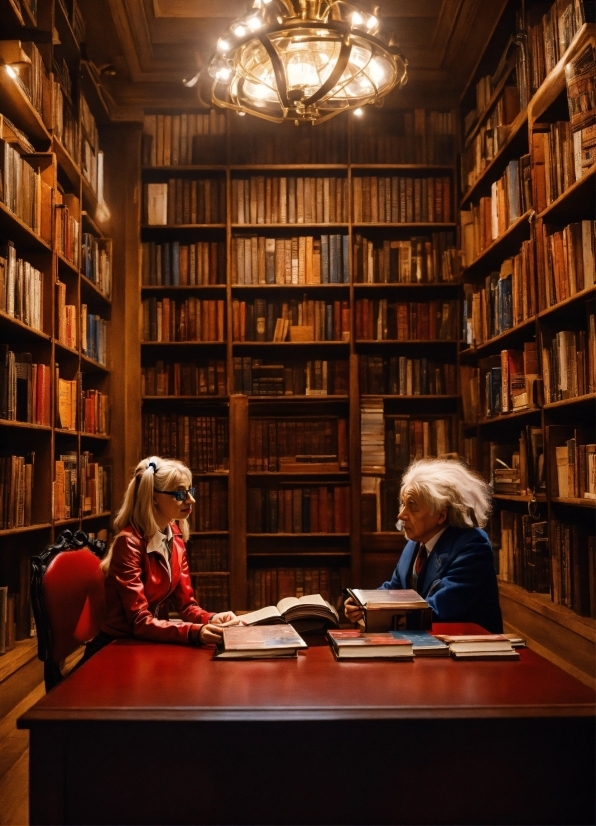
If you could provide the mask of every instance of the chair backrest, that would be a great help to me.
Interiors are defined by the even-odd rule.
[[[105,551],[105,543],[100,540],[90,540],[84,532],[79,531],[74,534],[67,530],[62,533],[54,545],[47,546],[41,554],[32,558],[32,585],[31,589],[32,605],[38,633],[38,656],[44,663],[44,677],[47,691],[62,679],[60,662],[80,646],[94,638],[99,631],[105,614],[105,590],[103,573],[100,567],[100,560]]]

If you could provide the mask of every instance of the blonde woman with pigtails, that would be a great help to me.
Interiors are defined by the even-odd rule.
[[[180,461],[153,456],[142,460],[138,465],[126,491],[122,505],[114,521],[116,537],[102,563],[106,588],[107,614],[99,635],[86,646],[85,660],[114,639],[127,637],[156,642],[201,645],[221,641],[223,625],[240,622],[232,611],[215,614],[203,610],[196,601],[190,576],[185,544],[189,531],[187,522],[195,502],[191,471]],[[167,605],[171,601],[183,622],[175,623],[168,621]]]

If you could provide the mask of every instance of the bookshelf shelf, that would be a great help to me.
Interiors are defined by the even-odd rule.
[[[585,405],[596,402],[596,393],[589,393],[577,397],[544,404],[543,407],[544,410],[557,410],[581,405]]]
[[[97,80],[96,71],[92,68],[93,64],[85,60],[81,60],[79,68],[81,84],[86,98],[90,103],[91,109],[95,114],[96,122],[102,125],[109,124],[111,119],[110,110],[103,91]]]
[[[354,170],[373,170],[418,171],[428,172],[439,171],[454,172],[455,168],[454,164],[436,164],[398,163],[394,164],[388,163],[373,163],[369,164],[363,163],[351,163],[350,168]]]
[[[81,286],[81,297],[87,301],[99,301],[104,304],[105,308],[111,306],[111,298],[103,292],[91,281],[87,279],[85,275],[81,273],[81,278],[80,282]]]
[[[45,241],[31,228],[10,211],[4,203],[0,202],[0,230],[4,236],[9,237],[20,249],[46,253],[51,253],[51,246]]]
[[[590,219],[594,213],[595,192],[596,184],[596,163],[582,176],[544,210],[536,216],[548,223],[565,224],[585,218]]]
[[[441,345],[456,345],[459,343],[457,339],[384,339],[380,340],[370,339],[357,339],[355,343],[357,345],[381,345],[385,346],[416,345],[432,346]]]
[[[561,505],[575,507],[587,508],[592,510],[596,509],[596,501],[592,499],[574,498],[552,497],[550,502],[557,505]]]
[[[307,401],[312,402],[326,403],[333,402],[345,402],[349,401],[349,396],[345,395],[325,395],[318,394],[314,395],[286,395],[282,396],[264,395],[251,395],[247,397],[250,403],[270,403],[272,402],[286,404],[294,404]],[[233,394],[236,396],[244,394]]]
[[[527,333],[535,324],[535,316],[532,316],[519,324],[506,330],[499,335],[492,338],[482,343],[477,345],[473,348],[469,348],[461,352],[460,356],[468,355],[473,353],[481,355],[486,351],[497,349],[509,340],[513,339]]]
[[[145,177],[160,177],[166,174],[171,177],[175,177],[179,173],[205,173],[220,172],[225,173],[228,166],[215,164],[213,165],[185,165],[149,166],[143,166],[142,172]]]
[[[78,63],[80,54],[75,34],[65,8],[60,0],[55,3],[55,24],[61,36],[60,41],[60,47],[68,57],[68,59],[74,63]]]
[[[507,63],[506,67],[493,91],[488,102],[483,110],[478,116],[474,125],[465,136],[464,145],[464,150],[468,149],[479,132],[480,129],[495,107],[500,97],[505,86],[515,67],[515,62],[510,59]]]
[[[371,399],[405,400],[409,401],[417,400],[421,401],[426,400],[455,400],[460,397],[457,395],[442,394],[428,395],[410,395],[388,394],[361,394],[360,398],[364,400]]]
[[[40,523],[27,526],[0,530],[0,536],[4,537],[16,534],[30,533],[30,532],[49,529],[52,527],[51,523]]]
[[[323,471],[315,469],[315,470],[296,471],[290,472],[282,470],[276,471],[247,471],[246,478],[263,479],[290,478],[314,478],[333,479],[348,480],[350,475],[348,471]]]
[[[8,419],[0,419],[0,425],[4,427],[19,428],[24,428],[30,430],[50,432],[52,430],[51,426],[19,421]]]
[[[389,282],[375,283],[357,282],[353,284],[354,290],[357,292],[384,290],[419,290],[434,291],[446,289],[451,290],[460,290],[462,286],[460,282],[448,282],[439,281],[435,282],[425,282],[407,283]]]
[[[159,233],[166,232],[192,230],[226,230],[226,224],[218,223],[214,223],[212,224],[147,224],[142,226],[142,232],[147,233],[155,231]]]
[[[256,350],[261,349],[272,349],[283,348],[294,349],[315,348],[324,347],[325,349],[336,348],[349,348],[349,342],[336,340],[314,340],[312,341],[285,341],[281,342],[261,341],[234,341],[231,345],[235,348],[241,349],[249,347]]]
[[[347,222],[343,223],[322,223],[274,223],[252,224],[244,224],[232,223],[231,227],[232,231],[250,231],[254,232],[258,230],[261,232],[266,232],[271,229],[279,229],[295,231],[301,229],[319,229],[326,230],[335,229],[346,230],[349,226]]]
[[[268,164],[244,165],[230,164],[230,172],[241,171],[245,172],[250,171],[303,171],[342,171],[346,172],[348,169],[348,164]]]
[[[298,290],[302,292],[314,290],[317,291],[335,291],[339,290],[345,292],[349,290],[350,286],[348,283],[305,283],[301,284],[232,284],[231,287],[233,293],[237,291],[241,292],[252,291],[294,291]]]
[[[77,437],[79,433],[79,431],[75,429],[71,430],[66,428],[55,427],[54,430],[56,434],[60,436],[64,436]]]
[[[575,303],[580,303],[584,300],[593,296],[596,296],[596,286],[591,286],[583,290],[558,303],[551,306],[539,312],[538,317],[541,321],[545,319],[550,319],[550,317],[562,311],[566,312],[570,306]]]
[[[52,337],[42,331],[38,330],[6,313],[0,310],[0,330],[9,332],[13,339],[36,341],[43,341],[49,343]]]
[[[172,293],[185,293],[189,292],[196,293],[205,293],[212,292],[218,294],[225,293],[226,289],[226,284],[221,284],[169,285],[148,285],[144,284],[141,289],[145,293],[154,293],[158,295],[163,293],[167,294]]]
[[[111,373],[107,365],[101,363],[85,355],[81,355],[81,366],[83,370],[101,372],[107,374]]]
[[[81,520],[83,522],[87,522],[92,520],[101,519],[105,519],[112,516],[110,511],[104,511],[102,512],[86,514],[82,515]]]
[[[3,78],[0,84],[0,111],[14,123],[20,129],[24,132],[38,151],[45,151],[50,147],[51,137],[43,122],[42,118],[30,101],[20,85],[20,79],[16,80],[11,78],[7,73],[3,72]]]
[[[357,229],[364,228],[405,229],[415,231],[419,231],[437,229],[437,230],[448,229],[456,229],[457,225],[451,222],[391,222],[353,222],[352,226]]]
[[[79,274],[79,270],[76,264],[70,260],[60,253],[56,254],[59,266],[59,269],[65,270],[69,273],[74,277],[78,278]]]
[[[494,425],[498,425],[505,424],[514,420],[529,418],[540,414],[542,408],[532,408],[518,411],[480,420],[477,424],[480,427],[488,427]]]
[[[109,441],[112,437],[108,434],[98,433],[94,433],[82,431],[81,430],[80,435],[82,439],[92,439],[96,440]]]
[[[484,275],[493,262],[504,258],[530,236],[530,221],[533,214],[532,210],[528,210],[521,216],[498,238],[479,255],[464,271],[464,277],[472,280],[480,275]]]
[[[170,347],[190,347],[188,346],[197,347],[221,347],[225,346],[225,341],[196,341],[141,341],[141,345],[144,347],[161,347],[165,346]]]
[[[229,395],[212,395],[204,394],[202,395],[142,395],[142,401],[161,402],[167,402],[169,403],[176,400],[186,401],[207,402],[225,402],[229,401]]]
[[[504,502],[512,502],[527,503],[533,501],[540,503],[546,503],[547,499],[545,494],[541,494],[531,495],[494,493],[492,498],[497,501]]]

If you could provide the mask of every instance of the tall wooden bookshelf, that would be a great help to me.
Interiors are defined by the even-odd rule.
[[[99,131],[110,119],[95,90],[93,77],[81,58],[79,43],[85,38],[80,17],[57,1],[43,0],[31,9],[27,3],[3,3],[3,41],[16,40],[31,62],[18,68],[13,77],[4,65],[0,74],[0,117],[3,158],[0,215],[2,290],[0,317],[3,353],[2,360],[2,528],[0,532],[0,585],[7,588],[8,608],[3,637],[3,680],[35,654],[36,645],[29,601],[29,559],[67,528],[106,538],[110,532],[112,455],[110,430],[111,360],[110,330],[112,250],[102,189],[103,161]],[[25,192],[25,174],[30,184],[34,206],[27,215],[18,191]],[[20,183],[11,178],[17,165],[25,171]]]
[[[593,680],[594,636],[594,575],[595,555],[593,482],[588,475],[589,446],[595,444],[594,318],[594,151],[572,134],[565,76],[565,69],[595,44],[595,26],[581,18],[583,4],[573,3],[567,10],[547,4],[530,3],[506,10],[497,31],[500,44],[493,41],[462,99],[463,151],[462,171],[461,228],[464,261],[465,328],[461,354],[463,405],[462,451],[468,460],[495,486],[492,535],[499,572],[501,603],[506,624],[529,637],[544,652]],[[510,209],[502,221],[495,214]],[[505,198],[498,198],[502,180]],[[483,218],[483,199],[489,217]]]
[[[191,542],[191,566],[200,599],[211,608],[209,587],[230,580],[222,595],[236,608],[256,607],[292,593],[320,591],[338,603],[342,587],[354,581],[376,583],[391,574],[403,537],[396,529],[395,491],[399,472],[410,460],[392,459],[386,475],[384,458],[387,442],[394,458],[395,422],[412,429],[412,455],[437,452],[445,452],[457,450],[457,353],[460,267],[455,232],[455,120],[453,114],[417,111],[370,116],[364,126],[347,117],[313,129],[299,129],[203,112],[146,112],[143,185],[146,212],[141,230],[142,365],[147,382],[143,391],[144,453],[172,451],[171,426],[176,416],[221,416],[229,425],[229,456],[215,472],[222,476],[219,502],[227,511],[227,521],[218,514],[217,530],[195,524]],[[187,337],[188,320],[166,322],[178,295],[191,300],[220,301],[216,340],[175,341]],[[208,380],[196,378],[192,397],[180,385],[172,398],[175,369],[165,367],[185,358],[200,369],[205,359],[223,362],[212,370],[225,378],[209,389]],[[371,405],[376,406],[382,459],[365,469],[365,496],[361,484],[361,417]],[[202,247],[223,244],[226,267],[198,273]],[[210,570],[210,542],[217,538],[230,549],[219,570]],[[200,196],[207,188],[225,198],[225,213],[200,207]],[[196,457],[191,461],[198,485],[215,471],[199,467]],[[175,244],[176,274],[167,265]],[[162,371],[159,399],[154,396],[158,371]],[[192,388],[191,367],[180,366]],[[163,424],[160,438],[155,435],[160,411]],[[192,337],[204,338],[192,320]]]

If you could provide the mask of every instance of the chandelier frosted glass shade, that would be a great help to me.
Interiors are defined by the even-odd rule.
[[[309,3],[310,18],[304,10],[299,15],[284,4],[285,18],[279,14],[279,0],[274,1],[233,24],[221,41],[208,69],[213,78],[212,99],[216,105],[276,122],[289,120],[317,123],[325,121],[341,112],[375,102],[406,80],[406,60],[372,32],[378,27],[377,19],[343,3],[317,6]],[[331,10],[348,8],[347,19],[329,19]]]

